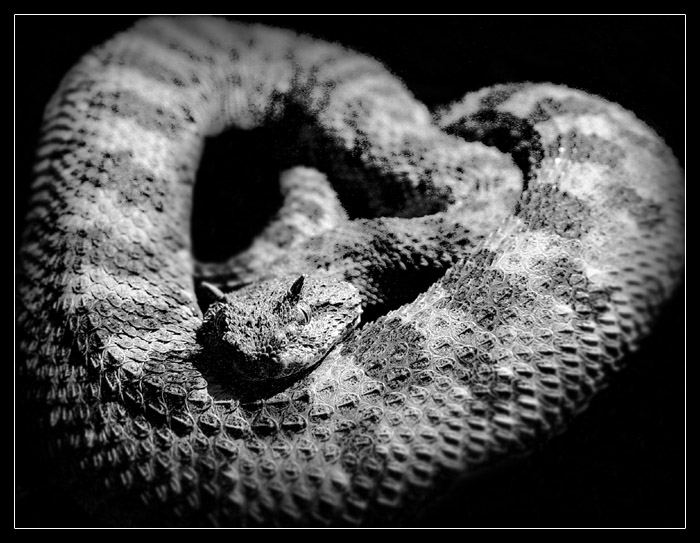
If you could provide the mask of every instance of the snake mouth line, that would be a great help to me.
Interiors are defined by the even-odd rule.
[[[235,403],[252,406],[257,402],[273,396],[290,388],[306,378],[318,368],[339,345],[347,341],[357,330],[361,322],[361,313],[349,324],[346,331],[338,339],[323,352],[313,364],[291,375],[279,378],[274,378],[258,381],[247,379],[241,374],[234,371],[226,372],[212,370],[203,364],[198,368],[207,380],[208,384],[208,391],[216,404],[223,405]]]

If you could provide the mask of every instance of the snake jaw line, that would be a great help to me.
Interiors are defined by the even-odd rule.
[[[260,382],[273,381],[304,373],[319,363],[337,343],[347,337],[347,333],[357,325],[361,311],[359,297],[355,288],[347,283],[314,278],[305,280],[303,274],[288,287],[285,279],[274,279],[243,288],[226,295],[224,301],[212,305],[205,314],[200,332],[205,348],[219,367],[241,378]]]

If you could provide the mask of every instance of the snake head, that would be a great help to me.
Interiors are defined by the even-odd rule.
[[[325,278],[301,276],[295,279],[288,277],[263,281],[224,295],[206,311],[199,335],[207,357],[217,368],[249,381],[264,381],[287,378],[311,369],[323,359],[333,347],[358,325],[361,312],[361,298],[356,288],[349,283]]]

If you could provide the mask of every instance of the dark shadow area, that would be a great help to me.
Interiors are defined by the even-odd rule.
[[[252,130],[229,130],[217,136],[207,138],[195,184],[192,217],[192,238],[194,255],[198,260],[208,262],[220,262],[247,247],[252,240],[264,227],[283,202],[278,187],[279,168],[277,163],[269,159],[270,137],[268,129]]]

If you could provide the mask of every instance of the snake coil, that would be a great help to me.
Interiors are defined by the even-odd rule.
[[[678,285],[683,274],[684,174],[667,146],[647,126],[619,106],[579,91],[549,84],[502,85],[472,93],[434,118],[380,63],[335,45],[276,29],[207,18],[146,19],[85,56],[64,79],[46,110],[25,234],[21,242],[17,327],[24,364],[18,369],[24,408],[38,424],[62,479],[98,513],[121,523],[188,525],[356,525],[401,522],[458,478],[531,447],[562,429],[591,399],[651,328],[657,312]],[[195,297],[189,228],[193,185],[205,138],[233,126],[246,129],[283,120],[292,111],[313,122],[318,167],[336,180],[340,195],[365,194],[362,207],[377,219],[352,222],[356,237],[344,246],[331,237],[326,264],[349,263],[347,277],[365,285],[364,270],[389,270],[393,285],[398,270],[435,266],[448,272],[411,301],[365,325],[330,351],[318,368],[283,391],[254,401],[216,401],[201,367],[206,354],[197,338],[203,315]],[[516,139],[506,146],[513,159],[480,142],[504,133]],[[454,252],[450,231],[464,234],[464,252]],[[517,201],[510,197],[524,170],[525,186]],[[373,282],[365,291],[370,301],[383,293]],[[409,224],[428,234],[423,242]]]

